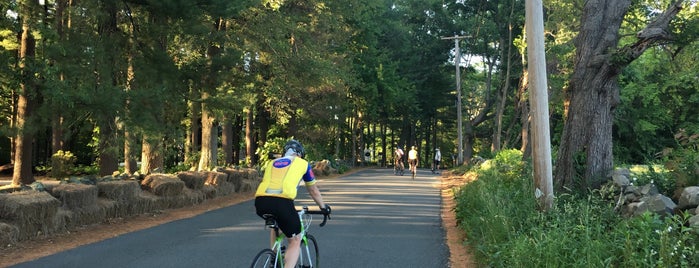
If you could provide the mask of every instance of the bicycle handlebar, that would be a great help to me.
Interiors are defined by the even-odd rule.
[[[319,215],[323,215],[323,220],[320,224],[320,227],[323,227],[326,223],[328,219],[332,219],[330,217],[331,211],[327,205],[328,209],[326,210],[317,210],[315,211],[309,210],[307,206],[305,206],[303,207],[304,213],[311,214]]]

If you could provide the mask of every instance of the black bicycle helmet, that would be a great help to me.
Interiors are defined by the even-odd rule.
[[[284,152],[286,152],[290,149],[292,149],[295,153],[301,157],[303,157],[305,156],[305,152],[304,148],[301,143],[297,141],[292,139],[287,142],[284,147]]]

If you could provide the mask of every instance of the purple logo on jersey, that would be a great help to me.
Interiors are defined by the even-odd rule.
[[[289,166],[291,163],[292,162],[291,159],[283,158],[279,159],[278,159],[273,162],[273,166],[276,168],[281,168]]]

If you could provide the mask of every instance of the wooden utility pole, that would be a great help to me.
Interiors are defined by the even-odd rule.
[[[457,105],[457,120],[458,152],[458,158],[457,160],[459,164],[464,164],[463,147],[462,114],[462,95],[461,91],[460,70],[460,64],[461,54],[459,44],[459,40],[469,36],[461,36],[455,35],[452,37],[442,37],[442,40],[448,40],[453,39],[455,42],[455,59],[456,77]]]
[[[528,70],[530,77],[530,94],[529,98],[531,105],[532,147],[532,152],[535,186],[535,196],[538,200],[540,209],[546,211],[552,208],[554,195],[553,193],[552,172],[551,150],[549,129],[546,63],[544,47],[543,8],[541,0],[526,0],[526,35],[528,63]]]

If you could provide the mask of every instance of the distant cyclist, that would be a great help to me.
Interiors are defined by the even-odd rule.
[[[297,187],[302,179],[305,183],[309,194],[323,212],[330,214],[332,209],[323,202],[322,196],[316,184],[316,180],[310,164],[304,159],[305,151],[301,143],[295,140],[289,140],[284,147],[284,156],[273,161],[266,165],[264,175],[255,195],[255,206],[257,215],[261,217],[265,214],[271,214],[275,216],[278,225],[287,238],[288,244],[284,261],[284,267],[294,267],[299,257],[301,238],[301,223],[294,203],[297,193]],[[274,233],[271,229],[272,242],[274,239]]]
[[[414,174],[416,174],[416,170],[418,163],[418,154],[416,146],[412,146],[410,151],[408,153],[408,160],[410,171]]]
[[[398,174],[403,175],[404,169],[404,165],[403,160],[404,152],[399,145],[394,152],[394,175]]]

